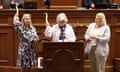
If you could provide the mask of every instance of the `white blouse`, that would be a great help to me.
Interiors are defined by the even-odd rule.
[[[75,34],[73,30],[72,26],[71,26],[68,24],[66,24],[65,31],[64,30],[65,35],[65,39],[64,40],[60,40],[59,38],[61,31],[57,23],[55,26],[54,24],[51,28],[51,26],[47,26],[45,30],[45,36],[47,37],[51,37],[53,42],[75,42],[76,38]]]

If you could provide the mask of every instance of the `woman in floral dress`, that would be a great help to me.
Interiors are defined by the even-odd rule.
[[[35,27],[33,27],[31,19],[31,15],[29,14],[24,14],[20,22],[19,17],[19,11],[17,5],[16,6],[16,14],[14,16],[14,20],[13,18],[14,22],[13,20],[14,24],[14,28],[17,32],[19,36],[20,42],[18,50],[17,67],[18,66],[24,68],[30,68],[36,66],[37,62],[36,64],[36,59],[35,48],[34,47],[35,43],[37,43],[39,39],[38,35],[37,35]]]

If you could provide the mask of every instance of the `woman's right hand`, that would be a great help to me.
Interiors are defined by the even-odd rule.
[[[17,15],[19,10],[18,9],[18,5],[20,4],[16,3],[16,13]]]
[[[19,5],[19,3],[16,3],[16,7],[20,6]]]
[[[19,12],[18,5],[20,4],[16,3],[16,12],[14,16],[15,20],[19,20]]]
[[[48,17],[48,13],[44,13],[46,17],[45,18],[46,26],[49,26]]]

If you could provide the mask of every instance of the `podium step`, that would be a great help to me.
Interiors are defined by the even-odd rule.
[[[0,72],[21,72],[21,68],[20,67],[8,66],[0,66]],[[45,70],[44,69],[40,69],[36,67],[32,68],[31,68],[30,72],[45,72]],[[113,66],[106,66],[106,72],[113,72]],[[90,72],[90,65],[85,65],[84,68],[84,72]]]
[[[104,72],[113,72],[113,66],[105,66],[105,70],[107,71]],[[84,72],[90,72],[90,65],[84,65]]]

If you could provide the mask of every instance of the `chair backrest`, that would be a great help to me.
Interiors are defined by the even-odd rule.
[[[109,4],[107,3],[97,3],[96,5],[95,3],[95,8],[98,9],[104,9],[109,8]]]
[[[37,2],[24,2],[24,9],[37,9]]]

